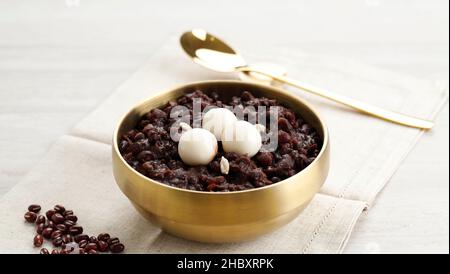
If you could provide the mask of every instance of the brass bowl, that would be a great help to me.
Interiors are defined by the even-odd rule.
[[[127,113],[119,122],[114,133],[112,151],[113,171],[116,182],[122,191],[128,198],[139,213],[166,232],[189,240],[218,243],[245,241],[272,231],[286,224],[295,218],[308,204],[321,187],[327,177],[329,168],[329,140],[327,128],[317,112],[308,104],[298,97],[278,88],[237,81],[205,81],[184,85],[164,92],[154,96],[138,104]],[[133,128],[144,113],[196,89],[200,89],[206,93],[215,91],[225,98],[240,94],[244,89],[258,96],[264,96],[277,99],[281,103],[289,107],[300,115],[315,128],[323,139],[323,146],[318,156],[306,169],[287,179],[269,186],[254,189],[235,192],[206,192],[187,190],[169,186],[148,178],[131,168],[122,157],[118,148],[118,140],[123,133]]]

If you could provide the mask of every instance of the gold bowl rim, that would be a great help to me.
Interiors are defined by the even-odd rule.
[[[113,133],[113,150],[115,154],[117,154],[121,162],[132,172],[150,183],[155,183],[163,187],[178,191],[186,192],[198,195],[236,195],[268,189],[289,182],[288,180],[306,172],[319,162],[325,152],[329,142],[329,135],[328,128],[322,118],[310,103],[307,102],[303,99],[296,95],[294,95],[289,92],[277,87],[263,85],[255,83],[239,81],[240,80],[206,80],[202,81],[196,81],[178,85],[166,90],[158,92],[145,99],[139,101],[120,118]],[[186,87],[203,84],[214,84],[216,83],[226,83],[250,85],[257,86],[264,89],[271,89],[288,96],[295,100],[299,101],[308,108],[309,111],[314,114],[319,121],[323,131],[323,142],[321,150],[318,155],[313,161],[313,162],[304,169],[292,176],[276,183],[262,187],[244,190],[228,192],[211,192],[185,189],[167,185],[158,181],[145,176],[134,169],[125,161],[118,148],[118,133],[125,118],[129,116],[131,112],[139,106],[163,94]]]

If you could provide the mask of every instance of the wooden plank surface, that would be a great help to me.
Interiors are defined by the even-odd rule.
[[[46,152],[53,142],[104,99],[118,84],[124,80],[171,35],[193,27],[204,27],[246,48],[259,47],[280,47],[297,48],[312,54],[326,54],[337,55],[424,78],[435,79],[448,86],[448,52],[449,48],[448,25],[448,1],[387,1],[383,0],[323,1],[241,1],[235,4],[230,1],[164,1],[157,4],[152,1],[60,0],[30,1],[2,1],[0,3],[0,195],[4,194],[26,174]],[[359,222],[346,250],[351,253],[372,252],[449,252],[449,156],[448,152],[449,126],[448,103],[439,117],[436,129],[423,137],[380,195],[376,203]]]

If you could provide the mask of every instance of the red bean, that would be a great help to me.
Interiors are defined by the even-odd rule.
[[[38,234],[42,234],[43,230],[46,228],[45,224],[41,223],[42,224],[38,224],[36,227],[36,231]]]
[[[50,211],[49,209],[46,213],[46,215],[47,219],[51,220],[51,217],[57,212],[52,209]]]
[[[66,211],[62,214],[65,216],[69,215],[73,215],[75,213],[71,210],[64,210]]]
[[[34,204],[29,206],[29,211],[25,213],[24,217],[27,222],[36,223],[36,234],[33,239],[33,245],[37,247],[41,247],[46,239],[50,240],[55,248],[51,252],[45,248],[40,248],[40,254],[67,254],[73,252],[75,248],[74,244],[77,243],[80,254],[96,254],[99,252],[106,252],[109,250],[114,253],[118,253],[124,251],[124,246],[117,237],[111,238],[108,233],[102,233],[97,236],[89,236],[83,233],[83,227],[76,225],[78,218],[74,215],[72,210],[67,210],[61,205],[56,205],[53,209],[49,210],[43,215],[36,214],[41,210],[40,206]],[[137,140],[143,140],[140,136]]]
[[[49,227],[45,228],[42,232],[42,236],[47,239],[50,239],[53,232],[53,228]]]
[[[88,243],[88,241],[86,240],[81,240],[78,244],[79,247],[84,249],[87,245]]]
[[[61,231],[57,230],[53,231],[51,235],[51,239],[54,239],[59,238],[63,236],[63,233]]]
[[[41,215],[39,215],[38,217],[37,215],[36,224],[42,224],[46,222],[46,220],[45,216]]]
[[[52,241],[52,244],[57,247],[61,246],[63,245],[63,241],[62,237],[56,237],[58,238],[54,238]]]
[[[47,248],[43,248],[40,250],[40,254],[50,254]]]
[[[110,238],[107,242],[109,246],[111,246],[115,244],[120,243],[120,242],[119,238],[115,237],[114,238]]]
[[[87,251],[92,250],[97,250],[97,244],[95,243],[88,243],[85,247],[84,249]]]
[[[125,248],[125,246],[121,243],[117,243],[111,246],[110,247],[111,252],[114,253],[118,253],[122,252]]]
[[[67,234],[63,236],[63,242],[67,244],[68,243],[73,242],[73,237],[69,234]]]
[[[24,216],[25,220],[30,223],[34,223],[35,222],[37,218],[37,214],[33,212],[26,212]]]
[[[98,235],[97,239],[102,241],[106,242],[111,238],[109,234],[107,233],[102,233]]]
[[[56,213],[52,215],[51,219],[54,223],[58,224],[63,223],[65,219],[63,215],[60,213]]]
[[[102,241],[98,241],[97,246],[98,246],[98,250],[101,252],[106,252],[108,249],[108,244],[106,242]]]
[[[78,235],[83,233],[83,227],[79,226],[73,226],[69,228],[69,233],[72,235]]]
[[[75,225],[76,223],[70,220],[66,220],[65,219],[64,224],[66,227],[67,228],[69,228]]]
[[[32,212],[37,213],[41,210],[41,206],[36,204],[33,204],[28,207],[28,211]]]
[[[57,224],[56,227],[56,229],[62,232],[66,232],[67,229],[65,225],[63,224]]]
[[[39,247],[42,246],[44,240],[42,236],[43,235],[37,234],[34,238],[33,243],[35,247]]]
[[[55,205],[54,208],[55,212],[62,214],[64,214],[65,210],[65,207],[61,205]]]
[[[87,240],[89,240],[89,236],[85,234],[79,234],[74,236],[74,240],[77,244],[78,243],[83,240],[89,241]]]
[[[89,242],[92,243],[97,243],[98,241],[97,237],[93,236],[92,235],[89,239]]]
[[[65,219],[73,222],[76,223],[78,220],[77,216],[71,214],[69,215],[65,215]]]

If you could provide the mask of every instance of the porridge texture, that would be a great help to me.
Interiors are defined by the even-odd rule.
[[[143,116],[134,128],[121,136],[118,146],[121,154],[128,164],[143,175],[168,185],[189,190],[222,192],[246,190],[271,185],[296,174],[308,166],[318,155],[322,145],[321,138],[314,129],[292,110],[283,106],[276,100],[263,97],[256,97],[244,90],[240,96],[236,96],[227,101],[222,101],[219,95],[214,92],[209,96],[201,91],[196,91],[169,102],[165,106],[151,110]],[[262,134],[278,134],[278,143],[276,148],[273,152],[263,151],[259,152],[251,158],[245,155],[224,152],[220,141],[218,145],[218,152],[209,164],[200,166],[190,166],[185,164],[178,154],[177,147],[178,143],[170,137],[170,127],[177,121],[169,117],[172,110],[177,105],[188,107],[192,115],[194,97],[201,99],[201,110],[208,106],[225,107],[229,106],[233,107],[266,106],[268,114],[266,124],[269,125],[270,107],[276,107],[278,111],[277,123],[279,128],[276,132],[265,129]],[[223,162],[221,167],[222,156],[227,160],[227,175],[223,171]],[[196,118],[191,116],[191,121]]]

